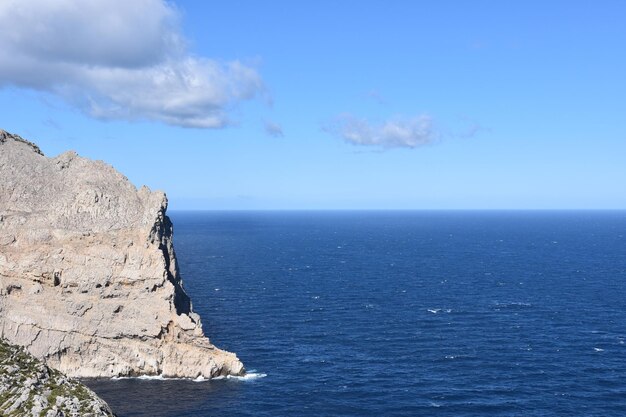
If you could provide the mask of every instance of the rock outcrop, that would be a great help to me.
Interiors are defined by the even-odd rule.
[[[51,369],[42,362],[27,353],[20,347],[11,345],[0,339],[0,416],[28,417],[114,417],[113,413],[107,404],[92,391],[79,382],[64,375],[58,371]]]
[[[71,151],[52,158],[45,157],[37,146],[19,137],[0,130],[0,337],[23,347],[53,368],[73,377],[97,377],[159,375],[166,377],[209,378],[225,375],[241,375],[246,371],[234,354],[217,349],[205,338],[200,320],[182,286],[172,242],[172,224],[166,214],[167,200],[163,192],[151,192],[146,186],[138,190],[124,176],[105,163],[83,158]]]

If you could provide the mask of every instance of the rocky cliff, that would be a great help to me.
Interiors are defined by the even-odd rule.
[[[0,416],[28,417],[115,417],[109,406],[92,391],[77,381],[67,377],[58,371],[53,370],[18,347],[10,345],[0,339]]]
[[[166,377],[209,378],[228,374],[242,375],[245,369],[235,355],[218,349],[205,337],[200,320],[182,286],[172,242],[172,224],[166,214],[167,201],[163,192],[151,192],[146,186],[138,190],[122,175],[106,163],[85,159],[70,151],[53,158],[46,158],[37,146],[19,137],[0,130],[0,336],[23,347],[52,367],[71,376],[88,377],[159,375]]]

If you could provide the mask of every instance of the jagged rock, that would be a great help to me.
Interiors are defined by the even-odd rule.
[[[86,159],[71,151],[50,159],[45,157],[36,145],[0,129],[0,336],[27,349],[32,354],[54,368],[74,377],[157,375],[168,377],[209,378],[228,374],[241,375],[246,371],[234,354],[217,349],[205,337],[200,320],[182,286],[172,242],[173,225],[166,215],[167,200],[163,192],[151,192],[146,186],[138,190],[124,176],[105,163]]]
[[[103,416],[114,417],[113,413],[107,404],[92,391],[79,382],[64,375],[60,372],[52,369],[23,350],[23,348],[11,345],[0,339],[0,415],[22,417],[99,417]]]

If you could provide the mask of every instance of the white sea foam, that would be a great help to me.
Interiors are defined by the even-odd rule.
[[[130,379],[145,380],[157,380],[182,379],[180,378],[166,378],[162,376],[164,375],[143,375],[134,377],[124,376],[119,376],[113,377],[110,379],[115,380],[126,380]]]
[[[212,378],[205,378],[201,376],[194,379],[188,378],[167,378],[162,375],[143,375],[135,377],[112,377],[111,380],[126,380],[131,379],[144,380],[167,381],[177,381],[184,380],[196,382],[214,381],[217,380],[232,379],[245,381],[248,380],[253,380],[266,377],[268,374],[252,371],[247,373],[243,376],[234,376],[230,375],[226,376],[220,376]]]
[[[495,301],[494,306],[497,308],[501,308],[520,307],[532,307],[532,303],[520,302],[499,302]]]
[[[605,350],[600,348],[595,347],[594,346],[594,351],[598,352],[602,352]]]
[[[243,381],[254,380],[266,377],[267,375],[268,374],[252,371],[251,372],[247,372],[244,376],[231,376],[233,375],[223,376],[213,378],[213,380],[218,380],[231,379]],[[205,381],[205,379],[196,379],[197,382]]]
[[[450,313],[452,312],[452,309],[433,308],[432,308],[431,309],[427,309],[427,311],[433,314],[437,314],[441,312]]]
[[[242,376],[227,376],[227,379],[233,379],[246,381],[249,380],[254,380],[266,377],[267,375],[266,373],[254,372],[248,372],[246,375]]]

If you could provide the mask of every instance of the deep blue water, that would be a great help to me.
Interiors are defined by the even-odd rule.
[[[248,368],[268,375],[262,379],[201,382],[124,380],[89,382],[122,417],[139,416],[471,416],[626,416],[626,212],[174,212],[175,245],[185,286],[203,320],[206,334],[220,347],[236,352]]]

